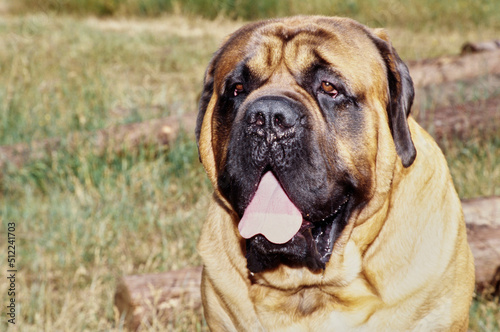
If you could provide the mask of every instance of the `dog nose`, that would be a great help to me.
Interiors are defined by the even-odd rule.
[[[246,121],[250,132],[262,137],[265,137],[267,141],[288,137],[295,132],[295,128],[298,123],[300,118],[298,108],[295,101],[286,97],[266,96],[257,99],[248,106],[246,113]]]

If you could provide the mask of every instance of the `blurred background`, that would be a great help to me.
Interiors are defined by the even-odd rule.
[[[1,267],[7,260],[7,223],[16,222],[17,308],[17,331],[122,331],[123,321],[113,303],[117,279],[124,275],[169,271],[202,264],[196,252],[196,241],[207,210],[211,187],[199,161],[192,130],[182,127],[168,141],[132,139],[125,145],[117,132],[141,131],[156,125],[159,119],[176,119],[195,114],[205,68],[212,55],[225,36],[250,20],[299,14],[319,14],[351,17],[370,27],[385,27],[401,57],[411,63],[433,58],[458,55],[464,43],[500,39],[500,0],[401,1],[389,0],[215,0],[0,0],[0,151],[4,157],[0,161],[0,255]],[[436,137],[448,160],[457,190],[462,199],[500,194],[500,138],[496,130],[472,130],[466,135],[438,135],[433,122],[422,123]],[[450,85],[429,84],[417,90],[414,116],[428,119],[444,108],[452,113],[459,105],[484,104],[500,97],[500,75],[487,73],[471,81],[457,81]],[[474,331],[499,331],[500,309],[497,297],[478,295],[471,309],[470,328]],[[182,311],[166,323],[156,322],[143,330],[206,331],[200,309]],[[2,317],[0,329],[15,330]],[[6,294],[8,285],[1,281],[0,294]],[[500,109],[497,102],[490,110],[498,115]]]

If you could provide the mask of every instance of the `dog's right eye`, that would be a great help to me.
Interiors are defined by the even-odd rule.
[[[242,93],[244,91],[244,87],[242,83],[236,83],[234,86],[233,92],[233,96],[235,97]]]

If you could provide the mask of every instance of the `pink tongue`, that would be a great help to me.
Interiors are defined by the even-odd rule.
[[[242,237],[248,239],[258,234],[262,234],[271,242],[277,244],[282,244],[288,242],[300,229],[302,222],[302,217],[300,212],[288,197],[277,180],[271,172],[267,172],[262,178],[254,197],[245,211],[243,216],[240,221],[238,228]]]

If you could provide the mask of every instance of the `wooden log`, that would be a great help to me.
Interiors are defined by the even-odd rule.
[[[462,200],[462,208],[464,216],[465,221],[467,225],[471,225],[488,226],[495,227],[500,226],[500,196],[493,196],[489,197],[484,197],[476,198],[472,199]]]
[[[166,146],[172,143],[177,137],[181,129],[187,132],[194,132],[196,117],[196,113],[189,113],[182,116],[173,116],[136,123],[127,124],[104,129],[93,132],[77,132],[70,135],[65,139],[65,144],[70,150],[81,145],[83,142],[90,141],[92,147],[96,153],[102,153],[107,151],[120,152],[129,149],[135,149],[140,146],[144,146],[159,145]],[[0,170],[8,164],[19,167],[30,161],[41,159],[52,151],[59,149],[63,143],[63,139],[59,138],[52,138],[43,140],[0,147]]]
[[[130,330],[135,331],[143,324],[148,324],[154,317],[159,320],[164,321],[172,320],[177,308],[184,310],[188,308],[195,310],[201,306],[201,298],[200,289],[202,267],[195,267],[155,274],[133,275],[125,276],[120,279],[117,285],[114,302],[126,326]]]
[[[500,50],[500,40],[493,40],[495,41],[477,42],[469,42],[463,45],[462,49],[461,54],[476,53],[483,52],[487,52],[491,51]]]
[[[151,274],[127,276],[122,277],[118,283],[115,295],[115,304],[121,315],[125,316],[125,321],[129,329],[135,331],[141,324],[145,324],[155,316],[168,321],[176,310],[183,310],[201,307],[200,285],[202,267],[196,267],[176,271],[172,271],[156,274]],[[468,240],[475,260],[476,272],[476,283],[479,290],[489,287],[499,291],[500,269],[500,196],[467,200],[462,202],[468,233]]]
[[[408,63],[411,76],[413,80],[414,84],[417,88],[426,86],[442,84],[455,81],[466,81],[489,75],[496,75],[500,74],[500,50],[495,51],[467,54],[460,56],[450,56],[424,60],[420,61],[412,61]]]
[[[469,244],[475,260],[475,265],[476,285],[479,292],[486,290],[499,294],[500,286],[500,226],[474,225],[468,225],[468,236]]]
[[[465,220],[467,225],[468,241],[475,260],[476,276],[476,284],[478,291],[491,290],[500,296],[500,196],[496,196],[485,198],[479,198],[462,201],[462,206]]]

